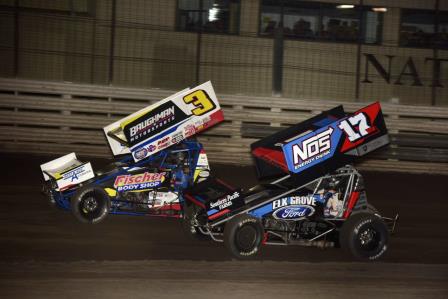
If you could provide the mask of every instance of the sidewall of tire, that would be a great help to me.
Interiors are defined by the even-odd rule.
[[[84,223],[96,224],[104,220],[107,216],[110,210],[111,202],[110,204],[110,199],[107,193],[101,187],[87,186],[79,189],[71,199],[71,211],[75,218],[81,222]],[[101,198],[96,198],[97,201],[101,203],[102,206],[100,215],[93,219],[88,219],[85,217],[80,209],[80,204],[83,199],[88,193],[92,191],[101,196]]]
[[[258,254],[262,242],[264,233],[264,229],[259,219],[249,215],[244,214],[242,215],[238,215],[233,218],[226,223],[224,230],[224,244],[228,251],[229,250],[232,255],[239,259],[248,259],[252,258]],[[252,250],[248,252],[244,252],[239,249],[236,243],[236,238],[238,230],[239,230],[246,225],[252,225],[256,230],[257,234],[256,241]]]
[[[344,223],[340,232],[340,245],[345,252],[360,260],[375,260],[383,256],[387,249],[389,237],[389,233],[386,224],[376,215],[369,213],[358,213],[353,215]],[[357,241],[359,232],[366,226],[371,226],[376,232],[380,234],[380,238],[379,245],[374,249],[368,252],[359,248]]]

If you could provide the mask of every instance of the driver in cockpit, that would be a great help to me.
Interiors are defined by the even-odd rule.
[[[341,193],[339,189],[340,181],[335,178],[331,178],[325,187],[321,189],[317,192],[324,204],[324,217],[335,217],[339,216],[340,212],[342,210],[342,206]]]

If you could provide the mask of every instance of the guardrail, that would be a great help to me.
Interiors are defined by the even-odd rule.
[[[174,91],[151,89],[136,89],[105,86],[0,78],[0,151],[7,152],[41,153],[62,154],[75,150],[79,155],[103,157],[111,157],[111,153],[102,131],[103,126],[174,93]],[[340,104],[339,102],[314,100],[305,100],[271,97],[258,97],[235,95],[218,95],[219,99],[224,111],[226,121],[200,135],[199,139],[203,143],[212,162],[247,165],[252,162],[248,146],[257,139],[276,131],[285,126],[296,123]],[[392,140],[391,146],[370,156],[358,164],[360,168],[375,170],[448,174],[448,107],[413,106],[382,103],[383,112]],[[343,104],[346,111],[355,111],[367,104],[348,102]]]

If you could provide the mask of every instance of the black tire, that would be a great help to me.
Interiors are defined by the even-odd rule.
[[[368,212],[374,214],[378,214],[379,216],[379,213],[377,209],[372,205],[371,204],[367,204],[367,210]]]
[[[360,209],[353,210],[352,215],[358,214],[361,213],[377,214],[380,215],[379,211],[372,205],[371,204],[367,204],[367,206],[364,206]]]
[[[183,208],[183,212],[182,227],[186,235],[190,238],[194,240],[205,241],[203,240],[208,240],[211,238],[207,235],[203,234],[195,224],[195,218],[196,216],[199,212],[200,208],[193,204],[189,203],[185,203]]]
[[[227,222],[224,229],[224,245],[230,252],[234,256],[239,259],[247,259],[255,256],[260,249],[264,233],[264,229],[260,221],[256,218],[247,214],[242,214],[236,216]]]
[[[108,195],[102,188],[98,187],[87,186],[79,189],[76,193],[71,200],[71,210],[76,219],[83,223],[88,223],[93,224],[98,223],[104,220],[107,216],[110,210],[110,199]]]
[[[343,225],[339,237],[341,246],[344,251],[357,259],[364,260],[375,260],[381,257],[387,249],[389,234],[387,227],[383,220],[377,216],[371,213],[358,213],[351,216]]]

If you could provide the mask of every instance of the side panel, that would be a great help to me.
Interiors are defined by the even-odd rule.
[[[57,191],[62,191],[75,185],[79,184],[88,180],[95,177],[90,161],[85,163],[78,160],[75,153],[71,153],[66,155],[41,165],[41,170],[43,174],[45,181],[49,181],[51,177],[56,180],[57,186]]]
[[[342,131],[338,127],[338,122],[333,122],[333,123],[323,128],[317,130],[283,145],[283,151],[288,168],[288,170],[294,173],[299,173],[316,165],[334,156],[336,152],[339,141],[341,139]]]
[[[250,211],[249,213],[254,216],[260,218],[272,214],[274,218],[284,220],[291,220],[295,221],[318,214],[322,214],[324,201],[319,196],[304,192],[296,192],[294,194],[282,197],[273,201],[267,203]]]
[[[342,106],[338,106],[328,111],[326,111],[309,119],[287,128],[253,143],[251,146],[251,150],[254,157],[258,175],[260,179],[283,175],[290,172],[282,149],[282,145],[290,140],[296,139],[306,134],[323,128],[339,119],[341,119],[346,116]]]
[[[184,192],[185,199],[203,208],[206,212],[208,220],[212,220],[216,219],[242,207],[244,204],[244,198],[242,194],[242,189],[238,188],[239,189],[234,188],[221,180],[214,177],[210,177],[194,186],[194,187]]]
[[[354,162],[356,156],[362,156],[373,150],[383,146],[389,143],[387,131],[381,111],[380,104],[377,102],[358,111],[353,114],[338,120],[319,129],[297,138],[283,144],[283,151],[287,166],[289,171],[295,174],[301,174],[307,171],[315,171],[317,175],[323,175],[319,169],[329,172],[348,163]]]
[[[66,171],[61,173],[59,178],[57,179],[57,183],[59,190],[63,190],[71,187],[72,186],[77,185],[90,179],[94,177],[95,175],[92,169],[91,162],[86,163],[82,164],[75,168]]]
[[[104,128],[104,130],[114,155],[128,153],[132,153],[134,160],[138,161],[160,151],[216,124],[223,120],[223,114],[218,101],[216,95],[210,82],[207,82],[192,89],[183,91],[133,114]]]
[[[321,217],[330,219],[335,218],[339,218],[343,216],[344,208],[351,192],[352,188],[352,181],[353,175],[350,173],[343,173],[326,176],[290,194],[266,201],[264,205],[259,205],[248,211],[254,216],[260,218],[270,216],[279,220],[285,220],[296,221],[311,217]]]
[[[70,153],[46,163],[42,164],[40,167],[45,181],[48,181],[50,178],[48,174],[47,173],[59,173],[73,168],[79,165],[80,163],[77,159],[76,154],[74,153]]]
[[[352,163],[368,153],[374,150],[389,144],[389,138],[379,103],[374,103],[352,114],[335,121],[314,131],[287,142],[283,146],[283,153],[289,170],[297,184],[301,185],[326,174],[330,173],[343,166]]]
[[[112,151],[113,155],[130,154],[130,149],[123,129],[123,125],[130,122],[136,118],[143,116],[157,107],[166,103],[190,90],[187,88],[156,103],[140,110],[109,125],[103,128],[104,133]]]

